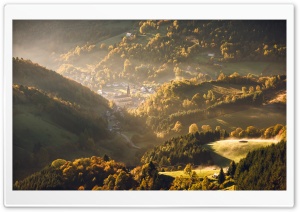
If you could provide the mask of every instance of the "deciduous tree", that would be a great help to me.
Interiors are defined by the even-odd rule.
[[[199,131],[198,128],[197,124],[195,123],[194,123],[190,125],[189,129],[189,133],[194,133],[198,131]]]

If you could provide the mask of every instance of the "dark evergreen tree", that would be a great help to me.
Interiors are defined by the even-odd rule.
[[[246,158],[242,159],[237,166],[235,174],[235,179],[236,185],[238,190],[286,190],[286,142],[281,141],[281,142],[275,145],[274,144],[268,147],[256,150],[247,154]]]
[[[233,177],[235,173],[236,169],[236,163],[232,160],[230,163],[227,173],[227,175]]]
[[[104,154],[103,159],[105,161],[109,161],[110,159],[110,157],[108,155]]]
[[[221,184],[225,181],[225,175],[222,167],[221,167],[218,177],[218,183]]]

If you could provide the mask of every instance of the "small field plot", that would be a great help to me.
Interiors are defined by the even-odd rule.
[[[204,168],[202,169],[198,169],[194,170],[199,178],[204,178],[206,176],[211,176],[215,173],[219,173],[219,169],[215,169],[215,170],[212,168]],[[177,171],[163,172],[158,173],[160,174],[170,176],[174,178],[179,177],[181,176],[185,178],[189,178],[190,177],[187,173],[186,175],[182,169],[181,171]]]

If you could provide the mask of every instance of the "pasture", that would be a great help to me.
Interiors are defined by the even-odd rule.
[[[207,176],[211,179],[213,179],[212,176],[215,173],[219,173],[220,170],[218,168],[206,167],[204,168],[200,168],[194,169],[194,170],[199,178],[205,178],[203,177]],[[161,172],[158,174],[170,176],[174,178],[182,176],[183,178],[187,178],[191,177],[187,174],[185,174],[183,170],[179,170],[181,171],[175,171]]]
[[[212,154],[213,159],[215,165],[222,166],[222,167],[229,166],[230,161],[233,160],[238,163],[242,158],[245,158],[248,152],[277,143],[278,142],[277,140],[255,139],[249,139],[245,138],[243,139],[234,139],[222,140],[206,144],[206,147],[210,149],[214,154]],[[240,142],[241,140],[246,141],[248,142]]]

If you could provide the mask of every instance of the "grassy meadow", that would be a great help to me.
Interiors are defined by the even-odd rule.
[[[219,169],[214,168],[210,167],[205,167],[207,168],[199,169],[201,168],[197,169],[194,170],[199,178],[205,178],[203,177],[207,176],[211,179],[213,174],[219,172]],[[165,175],[170,176],[174,178],[182,176],[184,178],[189,178],[191,177],[182,170],[179,171],[176,171],[160,172],[161,175]]]
[[[246,139],[242,139],[224,140],[218,141],[207,144],[206,147],[207,147],[213,151],[213,155],[212,156],[214,161],[216,165],[221,166],[228,166],[231,160],[235,160],[233,161],[237,162],[241,161],[239,160],[246,157],[247,153],[256,149],[262,148],[278,142],[277,140],[252,139],[250,139],[244,138]],[[241,140],[246,140],[247,142],[246,143],[238,142]]]

